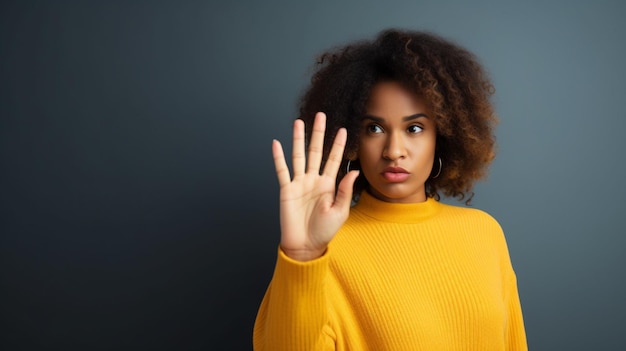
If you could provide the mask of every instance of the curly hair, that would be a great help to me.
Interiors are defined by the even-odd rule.
[[[302,96],[299,106],[300,119],[311,126],[316,112],[325,112],[327,116],[327,129],[324,153],[324,161],[328,157],[332,140],[338,129],[344,126],[349,133],[343,162],[338,175],[338,181],[346,174],[347,160],[353,160],[352,164],[359,164],[355,157],[358,151],[360,127],[373,86],[379,82],[391,80],[396,81],[415,94],[425,98],[434,117],[437,132],[434,171],[440,168],[438,158],[442,159],[443,166],[438,177],[430,176],[426,183],[426,195],[440,200],[440,193],[461,200],[467,197],[468,205],[473,195],[472,189],[475,181],[485,176],[488,166],[495,156],[495,138],[493,130],[497,121],[490,98],[495,91],[486,73],[474,55],[465,49],[432,33],[391,29],[382,32],[373,41],[360,41],[323,53],[320,57],[309,88]],[[359,178],[355,184],[354,199],[358,199],[360,192],[370,186],[364,176]],[[307,129],[307,140],[310,140],[311,131]]]

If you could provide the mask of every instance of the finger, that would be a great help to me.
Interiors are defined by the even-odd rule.
[[[345,128],[340,128],[335,137],[333,143],[328,159],[324,167],[323,174],[330,177],[334,179],[337,177],[338,170],[340,166],[343,159],[343,154],[346,142],[347,136],[347,132]]]
[[[350,171],[341,181],[338,187],[337,193],[333,207],[344,208],[342,209],[348,210],[351,204],[352,199],[353,187],[356,180],[360,173],[358,170]]]
[[[288,167],[285,160],[283,149],[281,143],[277,140],[273,140],[272,149],[275,167],[278,180],[280,187],[282,187],[289,184],[291,180]]]
[[[305,174],[306,163],[305,150],[305,139],[304,122],[298,118],[294,123],[293,132],[293,143],[292,158],[294,177]]]
[[[322,158],[324,137],[325,132],[326,120],[326,116],[323,112],[318,112],[315,117],[312,133],[311,139],[308,152],[308,159],[307,172],[312,172],[319,173],[319,170]]]

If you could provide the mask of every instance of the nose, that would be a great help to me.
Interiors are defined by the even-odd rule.
[[[395,160],[405,158],[407,154],[407,151],[405,146],[405,142],[401,134],[397,133],[392,133],[389,137],[386,143],[385,148],[383,151],[383,157],[390,160]]]

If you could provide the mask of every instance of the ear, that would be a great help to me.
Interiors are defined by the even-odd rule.
[[[345,156],[347,160],[354,161],[358,158],[358,154],[357,150],[351,150],[353,151],[346,152]]]

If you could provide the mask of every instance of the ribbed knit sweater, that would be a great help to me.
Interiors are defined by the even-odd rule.
[[[279,249],[274,275],[261,305],[255,324],[253,342],[255,351],[358,350],[382,351],[427,350],[527,350],[526,339],[516,282],[503,233],[499,225],[491,216],[479,210],[442,204],[431,198],[422,203],[404,204],[381,202],[364,191],[359,201],[351,210],[349,218],[333,239],[323,257],[307,262],[293,261]]]

